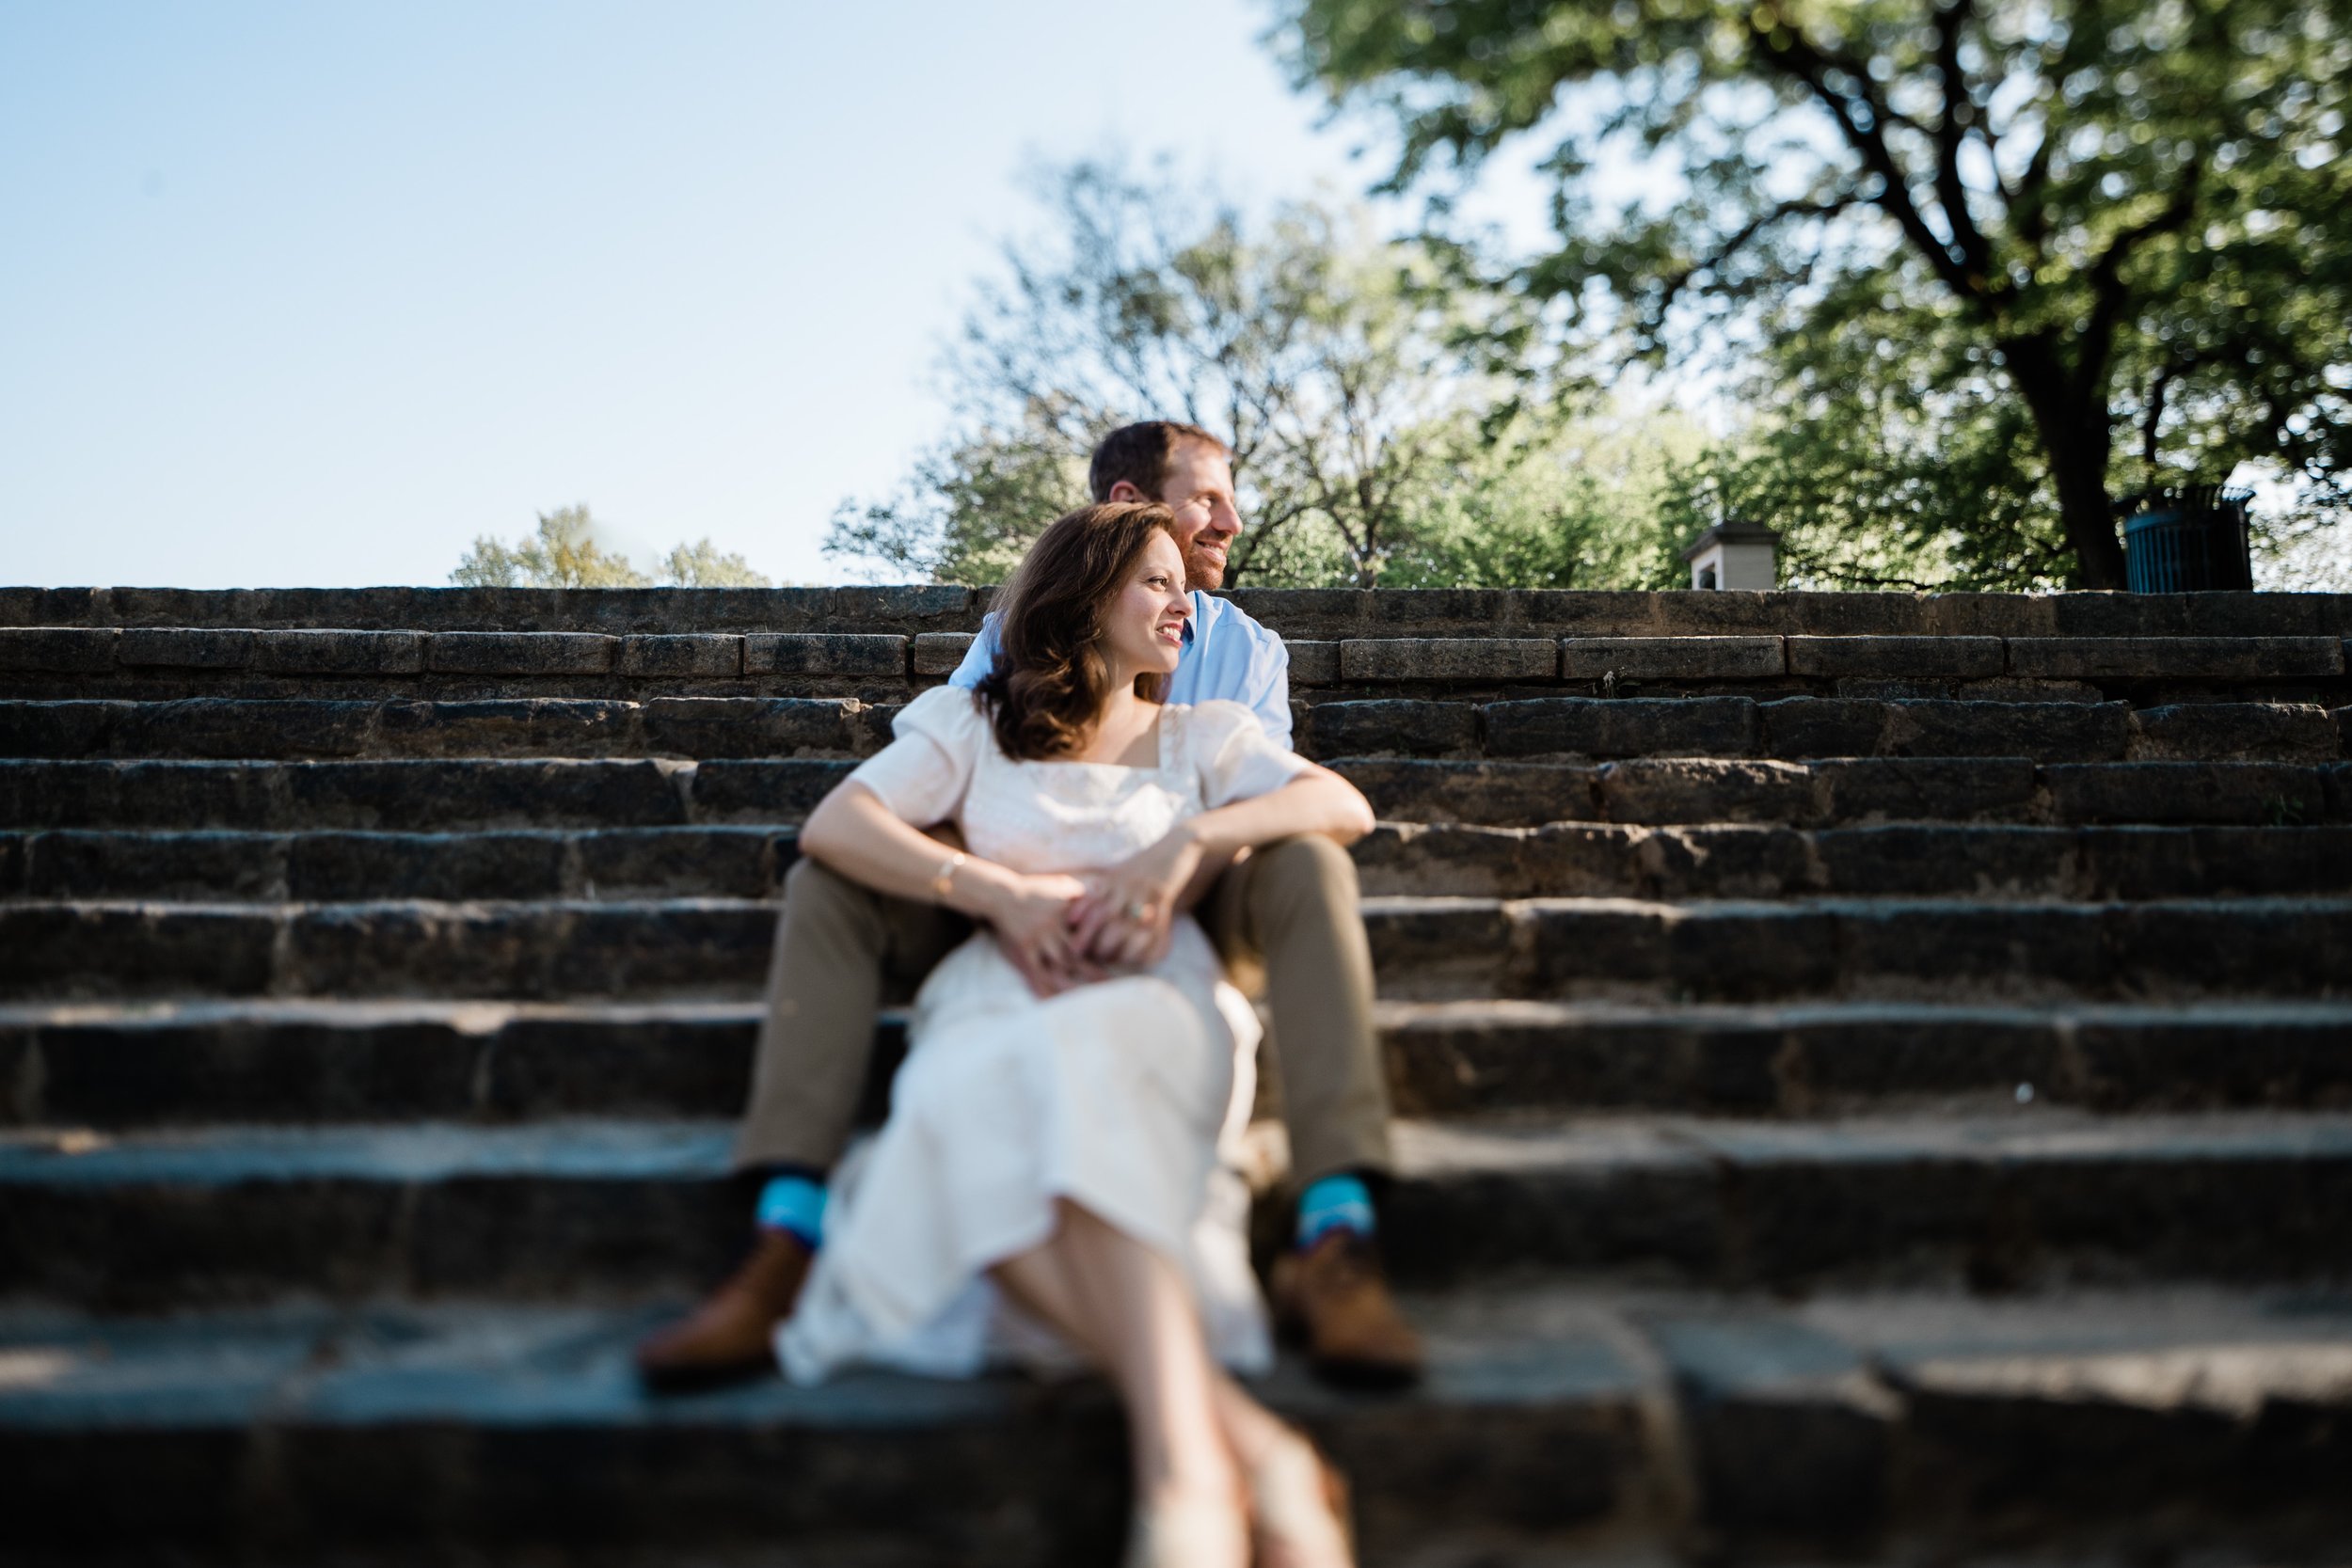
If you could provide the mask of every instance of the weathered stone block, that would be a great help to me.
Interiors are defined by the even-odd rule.
[[[1339,644],[1340,675],[1343,681],[1492,681],[1551,680],[1558,672],[1558,653],[1550,640],[1442,638],[1346,640]]]
[[[2076,767],[2054,766],[2042,770],[2053,818],[2067,823],[2237,823],[2276,826],[2313,825],[2327,818],[2326,785],[2316,770],[2284,764],[2137,762]]]
[[[744,640],[737,636],[718,634],[686,634],[682,635],[630,636],[623,640],[620,654],[620,671],[630,677],[733,678],[743,673]]]
[[[1804,766],[1773,761],[1677,759],[1630,759],[1603,765],[1596,772],[1596,786],[1601,816],[1613,822],[1645,824],[1710,823],[1803,823],[1810,815],[1814,799],[1811,775]]]
[[[1643,891],[1633,830],[1556,822],[1534,830],[1388,822],[1353,847],[1360,885],[1365,895],[1488,897],[1565,896],[1635,896]]]
[[[460,673],[545,675],[606,673],[612,668],[616,639],[596,634],[555,632],[442,632],[433,633],[427,644],[427,668],[437,672]]]
[[[442,833],[328,832],[294,834],[288,843],[287,876],[290,896],[306,901],[546,899],[562,897],[566,891],[564,838],[555,833],[524,832]]]
[[[1399,900],[1375,897],[1363,900],[1363,915],[1376,970],[1399,995],[1493,994],[1502,987],[1511,967],[1512,920],[1502,904],[1485,899]]]
[[[2352,762],[2325,765],[2319,770],[2326,791],[2328,814],[2333,819],[2339,821],[2352,821]]]
[[[31,896],[60,899],[167,898],[203,901],[276,898],[284,896],[284,843],[277,837],[232,832],[155,832],[68,830],[40,834],[30,844],[26,880]]]
[[[122,702],[71,700],[58,702],[0,701],[0,757],[72,759],[107,754],[114,727],[135,711],[135,705]]]
[[[1542,698],[1487,704],[1481,710],[1488,754],[1500,757],[1552,754],[1614,757],[1653,755],[1744,756],[1756,750],[1757,726],[1756,704],[1743,697],[1715,697],[1686,700]]]
[[[114,669],[117,632],[112,628],[48,627],[0,627],[0,671],[101,673]]]
[[[1286,646],[1290,658],[1288,674],[1292,686],[1326,686],[1337,684],[1340,678],[1340,643],[1328,641],[1288,641]]]
[[[2352,902],[2338,900],[2186,900],[2106,906],[2105,921],[2122,977],[2135,993],[2148,996],[2264,994],[2277,990],[2284,977],[2292,977],[2305,992],[2344,995],[2352,971]]]
[[[1854,984],[1906,996],[1944,994],[2104,994],[2113,983],[2112,960],[2103,936],[2100,908],[2074,906],[1892,903],[1841,906],[1837,925],[1845,970]]]
[[[851,722],[859,705],[847,699],[663,698],[650,701],[644,705],[642,723],[646,746],[657,752],[698,758],[793,756],[806,753],[862,754],[869,748],[860,727]]]
[[[661,764],[647,760],[548,761],[514,759],[333,762],[286,765],[284,772],[290,823],[306,828],[410,832],[468,828],[541,828],[562,826],[644,826],[684,823],[680,788]]]
[[[1885,703],[1840,698],[1796,697],[1759,704],[1756,707],[1759,734],[1756,751],[1761,755],[1788,759],[1866,756],[1878,753],[1888,710]]]
[[[1593,769],[1545,764],[1363,759],[1335,763],[1334,768],[1364,792],[1379,817],[1397,820],[1522,826],[1559,820],[1589,820],[1599,815],[1592,793]]]
[[[185,699],[180,701],[137,705],[118,722],[110,750],[118,756],[257,759],[352,756],[366,751],[376,710],[371,703],[326,700]]]
[[[593,896],[669,896],[761,898],[775,897],[782,876],[795,857],[797,836],[791,830],[758,827],[699,827],[681,829],[615,830],[581,834],[575,840],[583,888]]]
[[[627,753],[637,748],[639,707],[632,703],[597,699],[532,698],[528,699],[441,702],[398,701],[385,703],[376,709],[377,733],[382,750],[394,756],[432,757],[493,756],[593,757]]]
[[[1912,637],[1836,636],[1789,636],[1786,641],[1788,670],[1792,674],[1821,677],[1864,676],[1919,679],[1973,679],[2001,675],[2006,668],[2002,640],[1991,636]]]
[[[691,784],[691,819],[697,823],[797,823],[855,767],[850,761],[796,760],[715,761],[701,763],[694,770]]]
[[[1899,1407],[1855,1350],[1811,1325],[1756,1315],[1648,1320],[1644,1325],[1671,1368],[1696,1476],[1700,1517],[1708,1528],[1731,1540],[1753,1536],[1868,1544],[1888,1518]]]
[[[1864,758],[1824,761],[1814,765],[1820,817],[1825,824],[1854,825],[1878,820],[1966,820],[2024,815],[2033,803],[2035,765],[2026,758]]]
[[[2085,897],[2110,899],[2256,896],[2329,896],[2352,889],[2352,828],[2342,826],[2271,827],[2262,826],[2122,826],[2076,830]]]
[[[14,827],[57,827],[260,828],[271,826],[277,812],[274,765],[239,763],[24,761],[0,761],[0,825]]]
[[[251,660],[256,633],[248,629],[200,627],[131,627],[123,629],[117,646],[117,662],[125,666],[207,668],[245,668]]]
[[[90,624],[99,617],[97,603],[105,591],[85,587],[54,589],[23,586],[0,588],[0,626],[67,626]]]
[[[267,630],[256,632],[251,668],[266,673],[369,674],[413,674],[423,671],[424,635],[406,631],[313,630]]]
[[[1804,896],[1815,890],[1810,843],[1805,833],[1779,826],[1661,828],[1642,832],[1636,847],[1642,888],[1650,896],[1668,899],[1716,898],[1775,898]]]
[[[1568,638],[1561,642],[1561,673],[1565,679],[1598,679],[1612,673],[1622,679],[1747,679],[1778,676],[1786,671],[1782,640],[1775,636],[1675,636],[1615,638]]]
[[[2268,760],[2313,763],[2337,760],[2344,754],[2340,729],[2327,711],[2315,705],[2200,703],[2145,708],[2135,714],[2136,732],[2130,754],[2144,760]]]
[[[908,639],[890,635],[750,634],[744,638],[743,669],[746,674],[787,674],[903,677],[907,673]]]
[[[1359,756],[1386,753],[1435,755],[1475,750],[1478,737],[1478,711],[1469,704],[1398,700],[1325,702],[1310,705],[1304,737],[1309,753],[1317,757]]]
[[[228,907],[46,902],[0,906],[0,994],[27,998],[151,996],[161,994],[247,995],[261,992],[269,983],[278,921],[272,911]]]
[[[767,906],[695,903],[645,906],[617,905],[575,907],[567,938],[548,955],[551,994],[635,996],[707,992],[755,994],[765,974],[775,937],[776,911]]]
[[[976,639],[976,634],[961,632],[922,633],[912,640],[913,673],[916,675],[945,676],[952,674],[960,666]]]
[[[1887,755],[1954,757],[2020,756],[2046,762],[2091,762],[2122,758],[2129,743],[2131,714],[2125,704],[2068,704],[1925,701],[1890,703],[1881,746]]]
[[[2252,679],[2339,674],[2344,670],[2344,652],[2338,639],[2303,637],[2256,637],[2235,638],[2143,636],[2137,637],[2071,636],[2052,638],[2010,638],[2008,642],[2010,673],[2021,676],[2093,679],[2139,678]]]
[[[2066,897],[2071,892],[2074,835],[2070,830],[2019,825],[1902,823],[1824,830],[1814,836],[1813,847],[1821,869],[1824,891],[1835,895],[1899,896]]]

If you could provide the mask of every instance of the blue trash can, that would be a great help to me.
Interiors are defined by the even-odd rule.
[[[2249,591],[2252,588],[2248,508],[2253,491],[2201,486],[2150,497],[2142,511],[2125,519],[2124,537],[2128,587],[2135,593],[2176,593],[2215,591]]]

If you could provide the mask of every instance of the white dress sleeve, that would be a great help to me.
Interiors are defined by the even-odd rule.
[[[994,746],[993,734],[974,692],[945,685],[918,695],[896,715],[892,743],[856,768],[848,778],[870,790],[893,815],[914,826],[926,828],[958,816],[984,748]]]
[[[1308,770],[1311,764],[1271,740],[1254,711],[1240,702],[1215,700],[1195,705],[1188,716],[1188,738],[1206,809],[1213,809],[1270,792]]]

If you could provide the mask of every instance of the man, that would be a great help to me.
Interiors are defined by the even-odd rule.
[[[1372,1021],[1372,975],[1352,862],[1334,842],[1316,836],[1281,842],[1227,869],[1194,911],[1223,953],[1263,961],[1300,1203],[1295,1243],[1275,1267],[1273,1300],[1283,1327],[1303,1338],[1313,1365],[1333,1381],[1394,1386],[1419,1375],[1422,1346],[1396,1310],[1375,1259],[1372,1189],[1389,1171],[1388,1097]],[[750,1104],[736,1151],[738,1168],[762,1180],[752,1257],[699,1310],[638,1346],[639,1370],[654,1387],[703,1386],[772,1367],[772,1329],[790,1312],[821,1236],[825,1174],[844,1148],[864,1087],[885,970],[915,982],[970,931],[945,908],[884,896],[803,859],[788,875]],[[1095,501],[1158,500],[1172,509],[1195,610],[1168,694],[1171,702],[1242,701],[1286,747],[1291,740],[1287,653],[1279,638],[1229,602],[1212,597],[1240,527],[1227,448],[1214,435],[1191,425],[1154,420],[1113,431],[1093,452],[1089,480]],[[986,625],[950,682],[975,687],[993,663],[993,624]],[[1106,947],[1135,933],[1113,923],[1100,936]]]

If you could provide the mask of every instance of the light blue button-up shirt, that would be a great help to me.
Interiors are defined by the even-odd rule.
[[[1279,637],[1228,601],[1196,590],[1190,594],[1194,613],[1188,621],[1167,700],[1186,705],[1211,700],[1235,700],[1252,708],[1269,736],[1285,749],[1293,747],[1293,721],[1288,694],[1288,652]],[[949,682],[963,689],[976,688],[993,668],[997,648],[996,615],[991,613]]]

